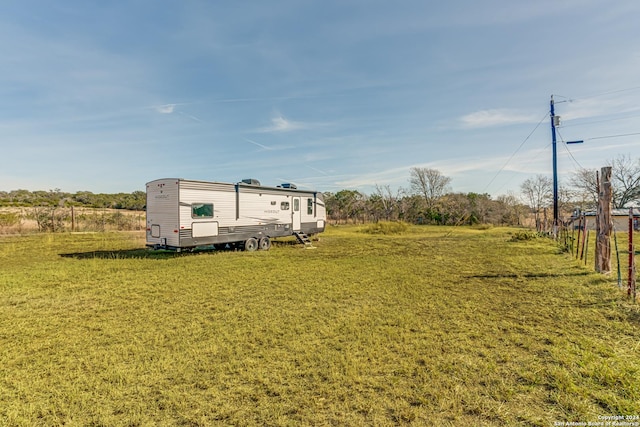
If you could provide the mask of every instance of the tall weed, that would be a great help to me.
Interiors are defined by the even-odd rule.
[[[371,234],[394,235],[405,233],[410,227],[408,223],[400,221],[379,221],[379,222],[366,225],[360,230],[364,233]]]

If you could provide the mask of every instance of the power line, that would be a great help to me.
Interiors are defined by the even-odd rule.
[[[511,161],[518,152],[530,138],[537,129],[547,117],[546,111],[541,120],[537,124],[534,128],[529,134],[522,142],[515,151],[505,163],[498,171],[493,177],[490,181],[485,187],[482,192],[484,193],[497,177],[506,167]]]
[[[608,95],[639,90],[640,90],[640,86],[635,86],[633,87],[625,88],[623,89],[611,90],[590,95],[572,98],[560,95],[554,95],[565,99],[556,103],[572,102],[595,98]],[[610,121],[623,120],[639,116],[636,114],[631,115],[627,114],[623,117],[616,117],[607,119],[599,120],[595,120],[588,122],[579,123],[563,125],[564,127],[573,126],[578,126],[590,124]],[[631,111],[627,111],[626,113],[636,112],[638,110],[633,110]],[[625,112],[622,112],[618,114],[625,114]]]
[[[603,96],[611,94],[618,93],[626,92],[640,89],[640,86],[634,86],[636,87],[632,87],[623,89],[612,90],[599,93],[591,95],[584,96],[577,98],[569,99],[569,102],[576,100],[587,99]]]
[[[556,129],[556,131],[560,137],[561,140],[563,144],[562,144],[565,150],[569,155],[573,161],[580,169],[584,169],[584,168],[575,158],[571,152],[568,148],[568,147],[559,131],[559,129]]]
[[[547,117],[546,111],[544,115],[533,129],[513,153],[505,163],[496,173],[482,191],[485,192],[509,164],[524,145]],[[580,97],[578,98],[570,98],[565,96],[555,95],[566,99],[558,102],[572,102],[576,100],[589,99],[612,94],[638,90],[640,90],[640,86],[614,90],[613,90]],[[584,141],[591,140],[639,135],[640,135],[640,131],[636,133],[632,133],[585,138]],[[583,168],[568,148],[565,142],[561,137],[565,149],[577,166]],[[602,121],[619,120],[629,118],[629,116],[621,118],[616,118]],[[590,123],[581,123],[585,125]]]
[[[640,135],[640,132],[636,132],[634,133],[622,134],[603,136],[588,138],[583,139],[586,140],[591,140],[602,139],[613,138],[631,136]]]
[[[561,135],[558,128],[556,131],[560,137],[564,148],[578,168],[585,169],[577,160],[569,149],[568,146]],[[584,141],[591,140],[611,138],[620,137],[640,135],[640,131],[635,133],[623,134],[604,136],[588,138],[585,138]]]
[[[563,98],[566,100],[557,102],[557,103],[568,102],[573,102],[579,100],[589,99],[612,94],[626,92],[630,91],[639,90],[640,86],[634,86],[636,87],[625,88],[623,89],[611,90],[590,95],[587,95],[573,98],[561,95],[554,95],[554,96]]]
[[[597,120],[587,122],[575,123],[571,123],[571,120],[567,123],[563,123],[562,126],[564,128],[569,127],[586,125],[607,122],[614,121],[631,119],[632,118],[639,117],[640,115],[640,114],[636,114],[634,115],[629,115],[622,117],[611,118],[607,119]],[[578,119],[571,119],[573,120],[580,120]]]

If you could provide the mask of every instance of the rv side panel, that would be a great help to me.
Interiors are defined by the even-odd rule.
[[[203,186],[195,187],[192,182],[182,181],[180,191],[180,230],[192,229],[194,224],[210,222],[216,222],[228,225],[229,221],[233,221],[235,214],[235,194],[232,186],[228,185],[213,185],[208,188]]]
[[[220,237],[221,229],[234,216],[235,197],[234,186],[230,184],[210,182],[180,180],[179,206],[180,218],[180,243],[182,247],[223,243],[227,241],[224,237]]]
[[[276,224],[288,224],[292,221],[290,212],[291,206],[291,199],[287,193],[266,190],[264,191],[257,191],[253,189],[248,190],[240,186],[238,197],[239,203],[237,226]]]

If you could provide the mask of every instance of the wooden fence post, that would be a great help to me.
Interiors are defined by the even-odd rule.
[[[581,246],[581,238],[583,223],[583,215],[579,215],[578,225],[578,229],[576,247],[576,259],[580,258],[579,257],[580,250]]]
[[[583,232],[582,245],[580,255],[580,260],[582,260],[585,254],[586,240],[588,236],[587,231],[588,223],[588,219],[584,215],[584,220],[582,234]]]
[[[571,254],[573,254],[573,251],[575,247],[575,218],[571,223],[572,230],[571,237]]]
[[[612,200],[612,190],[611,181],[612,169],[610,166],[601,168],[598,192],[598,208],[596,222],[597,237],[596,242],[595,267],[597,272],[607,274],[611,272],[611,246],[612,212],[611,208]]]
[[[588,256],[589,242],[589,238],[590,234],[589,230],[586,230],[586,236],[583,242],[584,242],[584,261],[585,267],[587,264]]]

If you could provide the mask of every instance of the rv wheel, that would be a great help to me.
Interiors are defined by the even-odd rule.
[[[271,246],[271,243],[270,238],[265,236],[259,240],[259,249],[262,250],[269,250]]]
[[[258,241],[254,238],[250,238],[246,240],[244,244],[244,250],[247,251],[255,251],[258,247]]]

